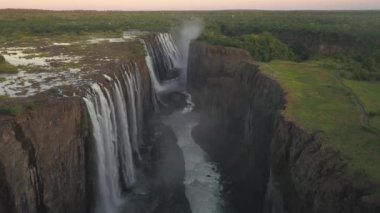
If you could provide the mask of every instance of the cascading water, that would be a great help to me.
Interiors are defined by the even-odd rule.
[[[115,107],[117,115],[117,120],[120,127],[123,127],[118,129],[118,144],[119,148],[118,152],[120,160],[120,166],[122,175],[121,175],[124,186],[132,185],[135,181],[133,165],[133,157],[131,148],[130,137],[128,130],[129,125],[128,124],[128,120],[126,102],[123,94],[122,93],[121,85],[118,79],[114,83],[114,96],[116,100],[116,107]]]
[[[192,111],[194,106],[189,93],[181,92],[188,97],[186,101],[187,105],[182,111],[175,111],[167,117],[163,118],[164,123],[171,127],[177,138],[177,143],[183,154],[185,162],[185,193],[193,213],[218,213],[222,211],[223,202],[220,193],[220,176],[216,169],[215,165],[207,160],[207,155],[198,144],[196,144],[191,135],[191,131],[197,124],[197,114]],[[153,49],[151,45],[144,42],[147,54],[145,59],[148,66],[150,75],[155,92],[154,97],[160,100],[160,96],[175,91],[183,91],[186,81],[186,71],[183,66],[188,58],[183,58],[184,54],[180,54],[171,36],[167,34],[159,34],[157,37],[161,47],[164,47],[164,52],[163,63],[170,66],[172,69],[177,68],[180,72],[177,78],[161,82],[157,76],[159,65],[151,58],[160,54],[159,50]],[[190,41],[182,39],[185,44],[189,45]],[[194,39],[196,35],[191,35],[189,39]],[[188,46],[184,51],[188,50]]]
[[[145,57],[153,87],[155,91],[155,96],[159,99],[161,95],[172,92],[177,91],[184,89],[184,82],[181,81],[181,76],[184,70],[181,64],[183,60],[183,56],[182,55],[176,46],[170,34],[166,33],[161,33],[156,36],[154,42],[155,46],[149,42],[142,41],[145,48],[146,53],[146,57]],[[159,73],[166,72],[173,72],[175,69],[178,73],[177,77],[170,79],[165,79],[164,81],[160,81],[160,78],[158,77]],[[164,69],[164,71],[161,70]]]
[[[95,190],[95,213],[118,213],[125,203],[122,193],[123,189],[131,187],[136,181],[136,177],[134,165],[134,155],[140,161],[139,145],[142,139],[141,133],[143,112],[142,107],[142,98],[143,90],[141,78],[137,65],[122,67],[123,73],[121,77],[103,75],[112,86],[105,87],[101,84],[95,83],[91,86],[90,93],[84,98],[92,125],[92,131],[95,144],[96,185]],[[173,129],[178,141],[178,145],[182,151],[185,162],[185,193],[193,213],[213,212],[220,212],[222,203],[220,196],[219,174],[216,170],[216,166],[207,160],[207,154],[192,140],[191,130],[197,123],[196,115],[192,110],[194,105],[188,93],[183,93],[188,96],[187,107],[182,111],[175,112],[163,120]],[[172,92],[184,90],[184,77],[186,73],[182,67],[184,59],[182,54],[178,50],[170,34],[165,33],[156,35],[155,46],[143,40],[146,52],[146,63],[148,67],[153,91],[152,97],[157,109],[162,95]],[[168,80],[161,81],[158,75],[162,68],[167,72],[178,72],[177,76]]]
[[[91,87],[93,94],[86,98],[84,98],[92,124],[92,132],[95,143],[96,165],[97,165],[96,172],[96,196],[95,198],[96,202],[95,212],[113,212],[114,210],[119,204],[121,200],[120,193],[121,195],[121,188],[119,182],[119,175],[118,168],[119,162],[116,153],[118,152],[117,139],[117,124],[111,108],[113,104],[111,104],[112,100],[111,97],[107,97],[99,85],[95,83]]]
[[[141,135],[142,98],[140,93],[142,90],[140,74],[136,70],[132,73],[130,68],[124,66],[121,81],[116,76],[113,80],[110,76],[103,76],[112,84],[111,91],[96,82],[91,86],[89,94],[83,98],[87,107],[92,127],[93,139],[95,143],[94,147],[95,155],[96,175],[95,198],[95,212],[100,213],[110,213],[117,212],[118,207],[122,204],[122,189],[131,187],[136,181],[133,155],[133,151],[138,152]]]
[[[183,66],[183,57],[181,53],[178,49],[176,44],[175,44],[171,34],[167,33],[159,33],[153,38],[148,40],[145,44],[147,48],[146,50],[151,57],[152,64],[156,73],[161,81],[170,79],[178,77],[178,73],[176,72],[181,72],[183,69],[182,64]],[[171,76],[171,74],[177,74],[176,76]]]
[[[130,129],[133,147],[134,150],[140,159],[139,149],[138,151],[138,146],[140,138],[139,138],[141,127],[141,121],[138,120],[138,117],[142,118],[142,111],[140,110],[138,113],[137,109],[141,109],[142,105],[140,96],[141,92],[141,84],[142,83],[137,80],[136,75],[139,75],[139,70],[135,70],[137,71],[135,77],[129,72],[127,72],[125,76],[123,76],[125,84],[126,89],[127,87],[127,92],[129,107],[129,117],[131,117],[131,122]]]
[[[182,84],[186,84],[187,80],[187,75],[188,59],[190,43],[193,40],[198,38],[201,34],[204,28],[204,26],[203,22],[199,19],[194,19],[193,17],[193,19],[183,22],[179,30],[178,34],[179,34],[176,38],[176,43],[178,44],[178,48],[181,53],[182,57],[182,63],[183,71],[180,76]]]

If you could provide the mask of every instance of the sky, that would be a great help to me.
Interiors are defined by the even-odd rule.
[[[74,10],[78,9],[89,10],[209,10],[232,9],[248,9],[271,10],[367,10],[380,9],[380,0],[0,0],[0,8],[15,8],[38,9],[61,10]]]

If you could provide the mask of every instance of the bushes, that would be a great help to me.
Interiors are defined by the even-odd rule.
[[[0,53],[0,64],[2,64],[6,62],[4,56],[3,57]]]
[[[0,54],[0,73],[17,73],[17,68],[14,66],[6,62],[5,58]]]
[[[241,48],[249,51],[253,58],[258,61],[262,61],[267,62],[276,59],[292,60],[295,58],[293,53],[289,50],[288,46],[270,34],[270,33],[265,32],[260,34],[250,34],[239,36],[233,37],[225,36],[218,34],[210,33],[202,35],[199,40],[205,41],[211,44],[225,46]]]
[[[375,66],[371,67],[369,67],[363,59],[364,56],[362,56],[362,59],[356,59],[352,57],[341,55],[335,55],[337,56],[322,59],[322,61],[321,65],[324,67],[331,69],[340,71],[341,76],[347,78],[358,80],[373,81],[380,81],[380,69]]]

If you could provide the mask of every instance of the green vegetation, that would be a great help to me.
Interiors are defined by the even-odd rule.
[[[234,37],[230,37],[222,35],[218,35],[210,33],[208,34],[203,34],[199,40],[208,42],[209,43],[215,45],[227,46],[245,49],[249,51],[252,56],[255,60],[267,62],[276,59],[292,60],[296,56],[289,50],[287,45],[283,43],[269,33],[265,32],[257,35],[253,34],[246,35]]]
[[[8,115],[17,116],[23,115],[27,110],[35,110],[40,105],[34,101],[29,101],[27,102],[21,103],[17,103],[9,104],[5,106],[2,106],[2,110],[6,111]],[[5,100],[9,98],[8,96],[0,96],[0,101]]]
[[[68,42],[82,40],[92,37],[119,37],[124,30],[163,31],[171,31],[174,26],[179,26],[181,22],[197,17],[203,20],[205,25],[204,33],[199,39],[212,44],[247,49],[255,60],[272,63],[262,65],[262,69],[277,80],[289,91],[288,98],[289,103],[285,114],[307,128],[318,131],[323,131],[330,140],[325,145],[340,150],[354,170],[363,170],[372,178],[380,181],[380,168],[377,163],[380,162],[380,139],[377,132],[380,128],[380,105],[379,101],[380,87],[380,11],[282,11],[259,11],[149,12],[120,12],[74,11],[0,10],[0,46],[7,46],[45,44],[49,39],[58,42]],[[75,55],[86,55],[88,61],[92,63],[92,57],[96,58],[99,52],[112,58],[128,49],[128,57],[133,58],[144,54],[143,47],[137,44],[125,47],[101,43],[84,47],[81,42],[61,49]],[[355,101],[355,95],[359,98],[369,116],[369,128],[363,128],[361,114]],[[0,72],[16,72],[15,68],[6,63],[3,57],[0,57]],[[10,115],[20,115],[25,109],[19,106],[9,108]],[[303,63],[279,61],[273,59],[298,61]]]
[[[8,107],[7,110],[11,115],[15,116],[19,116],[23,114],[25,110],[23,106],[19,105],[13,105],[15,106]]]
[[[17,68],[14,66],[6,62],[5,58],[0,54],[0,73],[17,73]],[[1,79],[0,79],[1,82],[3,80]]]
[[[203,11],[171,12],[167,11],[153,12],[93,11],[52,11],[30,10],[0,10],[0,43],[29,45],[35,43],[38,35],[38,43],[44,42],[42,38],[54,38],[61,42],[68,42],[93,35],[107,37],[112,36],[119,37],[122,31],[134,29],[146,31],[171,31],[174,26],[179,26],[182,21],[191,19],[195,17],[202,19],[205,25],[205,30],[201,39],[214,44],[243,48],[248,50],[255,60],[268,62],[273,59],[287,59],[301,61],[324,57],[332,57],[340,63],[344,64],[343,71],[349,78],[363,80],[380,80],[380,58],[380,11]]]
[[[323,67],[339,71],[341,76],[345,78],[353,79],[357,80],[374,81],[380,81],[380,54],[378,58],[374,56],[376,52],[375,52],[369,57],[363,57],[367,59],[365,60],[370,60],[372,65],[369,67],[365,67],[365,63],[361,63],[360,61],[347,56],[339,55],[332,57],[328,58],[324,58],[319,62]]]
[[[6,81],[6,78],[0,76],[0,83]]]
[[[317,36],[325,41],[337,43],[342,42],[342,39],[350,39],[353,37],[363,39],[375,36],[377,37],[380,33],[380,13],[377,11],[338,11],[334,12],[328,11],[301,11],[297,12],[293,11],[201,11],[190,11],[170,12],[166,11],[152,12],[90,11],[52,11],[30,10],[1,10],[0,17],[0,35],[7,37],[11,36],[20,37],[27,35],[51,35],[69,34],[78,35],[98,32],[117,33],[127,29],[134,29],[150,31],[169,31],[173,25],[177,24],[181,21],[193,17],[198,17],[204,20],[206,27],[206,32],[213,32],[229,36],[237,36],[249,34],[256,34],[264,32],[270,32],[276,35],[285,32],[297,33],[299,35],[312,37]]]
[[[379,133],[380,131],[380,83],[376,82],[360,81],[349,80],[345,80],[345,84],[349,86],[355,93],[360,99],[369,115],[369,123],[370,127],[376,129]]]
[[[333,71],[320,67],[317,62],[302,63],[279,61],[274,61],[268,64],[263,64],[261,67],[263,71],[273,78],[279,81],[282,86],[289,92],[287,96],[288,104],[285,111],[285,115],[305,127],[312,130],[324,132],[329,140],[325,145],[341,151],[343,155],[348,161],[350,166],[356,171],[363,171],[373,179],[380,180],[380,168],[377,163],[380,162],[380,157],[379,153],[380,147],[380,136],[362,128],[361,119],[361,115],[351,93],[346,89],[334,75]],[[379,98],[376,92],[380,91],[380,87],[378,83],[368,83],[363,85],[362,82],[350,81],[349,84],[353,83],[363,87],[372,93],[363,92],[363,97],[367,97],[368,107],[375,110],[379,109]],[[376,121],[370,125],[378,125]],[[355,92],[359,90],[354,88]]]

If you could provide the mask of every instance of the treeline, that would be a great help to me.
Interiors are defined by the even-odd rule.
[[[322,58],[322,65],[326,67],[331,69],[338,70],[342,77],[359,80],[372,81],[380,81],[380,50],[376,50],[366,55],[362,55],[355,58],[351,57],[341,54],[334,55],[329,58]]]
[[[199,40],[207,42],[214,45],[227,46],[245,49],[250,52],[251,56],[258,61],[268,62],[274,59],[293,60],[296,58],[293,52],[289,50],[288,46],[270,34],[270,33],[265,32],[258,34],[253,34],[231,37],[218,34],[208,33],[203,34],[199,39]]]
[[[134,29],[146,31],[169,31],[171,26],[173,25],[173,19],[168,13],[154,12],[140,12],[100,11],[51,11],[29,10],[0,10],[0,37],[4,39],[18,39],[25,36],[47,36],[65,34],[81,35],[83,34],[103,32],[117,33],[121,34],[122,31],[130,29]],[[180,18],[176,16],[175,20]]]
[[[268,61],[274,59],[287,59],[301,61],[330,58],[329,63],[325,65],[338,70],[346,77],[361,80],[380,80],[380,11],[349,11],[345,12],[341,11],[321,11],[317,12],[309,11],[291,11],[287,12],[275,11],[257,11],[253,12],[237,11],[231,11],[223,13],[218,13],[207,18],[207,26],[204,35],[201,39],[213,44],[243,48],[248,50],[252,55],[254,59],[261,61]],[[332,50],[322,51],[321,47],[325,47]],[[279,48],[274,51],[271,47]],[[243,39],[248,37],[257,39]],[[263,39],[270,42],[262,42]],[[271,45],[260,45],[266,43]]]
[[[203,19],[205,26],[205,30],[201,39],[214,44],[243,48],[249,51],[257,61],[268,61],[275,59],[295,60],[299,61],[327,57],[332,57],[336,63],[343,64],[340,69],[345,69],[345,73],[352,78],[374,80],[378,79],[379,66],[380,32],[380,11],[233,11],[191,11],[169,12],[165,11],[155,12],[92,11],[65,11],[15,10],[0,10],[0,43],[20,39],[26,36],[46,36],[67,34],[78,35],[101,32],[119,34],[125,30],[134,29],[148,31],[171,31],[175,26],[179,26],[182,21],[195,17]],[[338,47],[345,47],[340,50],[323,56],[318,50],[320,46],[325,44]]]

